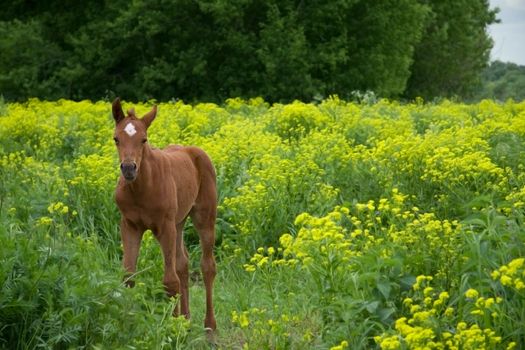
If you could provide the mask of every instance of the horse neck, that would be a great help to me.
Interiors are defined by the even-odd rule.
[[[144,148],[139,171],[138,172],[136,180],[130,185],[134,191],[143,192],[148,190],[148,188],[154,185],[153,177],[154,171],[153,171],[155,159],[153,154],[152,149],[147,143]]]

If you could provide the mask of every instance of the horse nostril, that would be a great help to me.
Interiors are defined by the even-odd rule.
[[[134,171],[137,170],[137,164],[134,162],[123,162],[121,163],[120,164],[120,169],[124,171],[125,170],[129,171],[132,170]]]
[[[137,165],[134,161],[125,161],[120,164],[120,166],[121,172],[127,180],[131,180],[135,178],[137,173],[138,166]]]

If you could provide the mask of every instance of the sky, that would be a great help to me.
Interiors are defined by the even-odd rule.
[[[496,15],[501,21],[501,23],[490,25],[489,32],[495,42],[491,54],[491,59],[506,62],[513,62],[521,65],[525,65],[525,0],[490,0],[491,8],[500,7],[500,12]]]

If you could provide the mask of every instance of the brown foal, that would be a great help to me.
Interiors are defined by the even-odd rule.
[[[147,130],[158,113],[156,106],[141,118],[137,118],[132,108],[125,117],[119,97],[112,104],[113,116],[116,124],[114,138],[119,154],[121,174],[116,190],[115,199],[121,213],[121,233],[124,251],[123,265],[130,278],[135,272],[141,240],[145,230],[150,229],[160,244],[164,259],[164,275],[163,282],[168,296],[180,295],[180,312],[189,319],[189,290],[188,253],[183,241],[183,229],[186,218],[190,216],[194,226],[199,234],[202,251],[201,267],[206,291],[206,314],[204,324],[207,329],[216,330],[216,324],[212,300],[213,284],[216,273],[216,266],[213,254],[217,200],[215,169],[204,151],[196,147],[187,147],[171,145],[162,150],[152,148],[147,141]],[[133,286],[133,281],[127,281],[128,286]],[[178,305],[174,312],[178,315]]]

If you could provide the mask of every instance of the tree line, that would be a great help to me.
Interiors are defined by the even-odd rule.
[[[346,97],[353,91],[373,91],[380,96],[411,98],[418,96],[428,99],[453,96],[467,97],[472,95],[488,62],[492,42],[486,30],[488,25],[496,21],[496,11],[490,8],[488,0],[202,0],[102,1],[51,0],[47,1],[14,0],[3,5],[0,18],[0,93],[6,100],[23,100],[29,97],[48,99],[98,99],[118,95],[129,100],[144,100],[154,98],[158,100],[181,99],[188,101],[220,101],[233,96],[246,97],[261,96],[270,101],[309,100],[334,94]]]
[[[501,101],[512,99],[516,101],[521,101],[525,100],[525,66],[515,64],[509,62],[493,61],[484,71],[482,75],[482,85],[478,92],[474,95],[474,99],[495,99]]]

